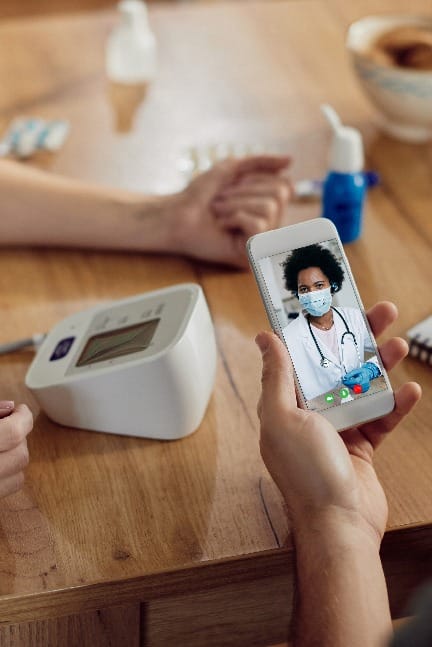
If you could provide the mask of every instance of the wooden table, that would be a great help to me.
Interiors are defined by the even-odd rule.
[[[0,396],[28,402],[37,419],[30,440],[31,462],[24,491],[0,503],[0,616],[2,645],[158,646],[263,645],[284,640],[292,603],[293,555],[283,504],[259,457],[256,406],[260,385],[260,360],[252,338],[268,325],[251,275],[176,258],[124,254],[4,249],[0,255],[1,342],[48,329],[59,319],[90,304],[184,281],[198,281],[205,290],[217,331],[219,359],[216,387],[200,431],[183,441],[167,443],[59,428],[42,414],[22,383],[32,355],[24,352],[0,359]],[[326,3],[293,1],[151,8],[151,18],[160,46],[160,73],[127,133],[116,132],[103,71],[103,45],[115,18],[111,12],[5,22],[0,25],[0,126],[19,113],[71,119],[71,137],[55,158],[39,157],[34,163],[59,173],[136,190],[169,191],[179,181],[175,163],[185,146],[219,142],[278,143],[294,156],[293,177],[320,177],[324,174],[329,133],[318,108],[323,99],[336,107],[345,121],[360,128],[366,140],[368,166],[380,172],[383,184],[369,195],[363,238],[346,249],[366,305],[384,297],[400,305],[400,318],[391,333],[399,334],[430,313],[432,228],[431,146],[412,146],[387,139],[375,126],[373,112],[357,86],[344,51],[344,30],[353,15],[342,0]],[[423,383],[424,400],[378,453],[376,466],[389,498],[390,518],[382,552],[394,616],[400,614],[411,590],[432,573],[432,406],[431,401],[432,371],[414,360],[407,360],[391,377],[395,387],[410,378]],[[290,221],[319,215],[317,204],[290,208]],[[366,13],[372,5],[356,2],[356,13]]]

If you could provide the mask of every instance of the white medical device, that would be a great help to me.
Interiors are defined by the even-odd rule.
[[[207,304],[202,289],[197,284],[182,284],[101,305],[72,315],[49,331],[27,373],[25,382],[47,415],[61,425],[124,435],[163,439],[177,439],[192,433],[201,423],[213,388],[216,366],[216,346],[214,330]]]

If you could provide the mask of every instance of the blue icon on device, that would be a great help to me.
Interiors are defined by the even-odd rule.
[[[59,341],[56,346],[51,356],[49,361],[53,361],[61,359],[65,357],[68,353],[76,337],[68,337]]]

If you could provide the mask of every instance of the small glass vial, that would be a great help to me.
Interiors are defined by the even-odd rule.
[[[149,24],[147,6],[142,0],[124,0],[117,5],[121,16],[119,25],[115,27],[109,36],[106,49],[106,72],[109,80],[116,83],[139,84],[151,82],[155,78],[157,61],[156,40]]]

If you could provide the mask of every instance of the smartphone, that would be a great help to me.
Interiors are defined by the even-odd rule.
[[[247,243],[248,257],[272,328],[286,346],[291,357],[299,403],[302,408],[321,413],[340,431],[349,427],[384,416],[394,409],[394,395],[371,330],[343,247],[334,224],[329,219],[320,218],[252,236]]]

